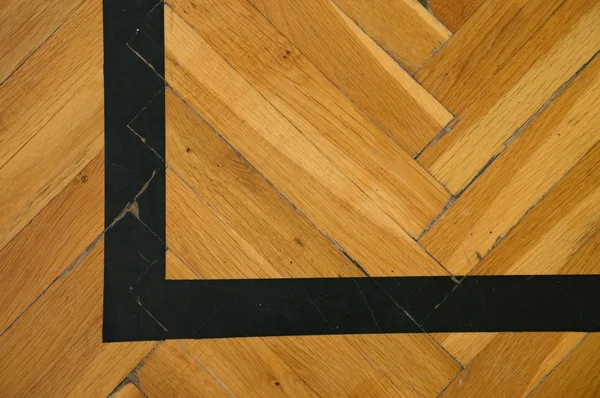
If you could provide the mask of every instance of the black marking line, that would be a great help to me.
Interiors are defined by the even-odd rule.
[[[164,25],[163,4],[154,0],[104,0],[105,108],[105,217],[107,229],[105,236],[105,259],[103,340],[107,342],[189,338],[384,333],[539,331],[600,331],[600,275],[518,276],[466,276],[457,285],[453,277],[333,278],[238,280],[165,280],[165,83],[158,75],[164,76]],[[135,214],[121,211],[134,201],[137,205]],[[139,57],[150,60],[151,67]]]

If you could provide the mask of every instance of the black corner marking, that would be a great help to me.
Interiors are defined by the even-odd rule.
[[[464,277],[459,283],[451,277],[344,278],[178,281],[165,279],[165,97],[164,68],[164,26],[163,3],[156,0],[104,0],[105,108],[105,219],[106,223],[103,338],[105,342],[191,338],[333,334],[454,332],[545,331],[600,331],[600,276],[592,275]]]

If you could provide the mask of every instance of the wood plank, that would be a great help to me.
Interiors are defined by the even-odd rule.
[[[200,275],[197,274],[184,264],[182,260],[173,253],[172,250],[167,250],[166,255],[166,280],[189,280],[200,279]]]
[[[458,361],[464,366],[468,364],[493,341],[497,334],[498,333],[434,333],[430,335],[441,345]]]
[[[228,1],[205,8],[204,3],[173,3],[182,13],[192,19],[198,29],[205,29],[227,58],[227,62],[191,27],[169,7],[166,8],[166,67],[169,84],[178,92],[235,148],[306,215],[325,234],[332,237],[373,275],[418,275],[445,274],[444,270],[420,248],[401,226],[414,234],[425,226],[444,204],[448,194],[433,179],[367,120],[316,71],[312,65],[284,41],[280,46],[273,40],[282,40],[255,10],[236,1]],[[227,32],[222,29],[211,30],[210,17],[216,25],[231,26],[231,17],[242,35],[244,29],[256,29],[250,36],[222,36]],[[277,50],[282,62],[274,61],[272,52]],[[262,37],[273,37],[267,41],[258,41]],[[238,44],[239,37],[243,37],[243,45]],[[263,28],[272,36],[264,36]],[[236,20],[244,16],[243,23]]]
[[[112,394],[108,398],[142,398],[146,397],[135,385],[130,382],[128,382],[122,386]]]
[[[104,156],[101,151],[74,179],[13,239],[0,252],[0,327],[0,333],[6,329],[46,287],[83,253],[87,247],[104,229],[103,205],[104,201]]]
[[[600,358],[600,334],[596,333],[591,333],[580,344],[541,384],[530,396],[533,398],[539,398],[553,396],[563,397],[572,396],[583,398],[600,396]]]
[[[167,114],[167,161],[176,174],[171,171],[167,173],[167,245],[172,250],[203,279],[365,276],[362,272],[283,198],[238,154],[219,137],[169,89],[166,94]]]
[[[347,18],[343,13],[328,0],[249,0],[253,5],[309,60],[332,82],[347,95],[412,156],[416,154],[452,119],[452,115],[395,63],[381,51],[376,55],[377,47],[367,35]]]
[[[4,0],[0,6],[0,58],[2,62],[0,66],[0,85],[4,82],[25,59],[44,43],[48,38],[82,2],[82,0],[74,0],[62,1],[58,0],[25,2],[18,0]]]
[[[103,241],[102,239],[74,270],[66,274],[49,288],[39,300],[0,337],[0,391],[9,396],[107,396],[157,343],[153,342],[103,344],[101,333],[102,324],[103,262]]]
[[[494,338],[462,372],[451,383],[441,396],[446,397],[464,397],[497,396],[510,397],[525,396],[534,389],[537,384],[582,340],[585,334],[581,333],[497,333]],[[469,334],[463,334],[465,344],[470,345]],[[497,365],[501,363],[501,370]]]
[[[596,58],[572,83],[562,94],[539,115],[486,171],[457,201],[420,241],[427,250],[453,273],[463,275],[469,272],[492,247],[498,239],[504,236],[547,191],[577,163],[600,138],[596,128],[600,121],[600,112],[597,108],[600,98],[600,58]],[[552,267],[547,270],[552,273]],[[533,238],[528,236],[527,241]]]
[[[455,32],[459,30],[479,8],[487,0],[429,0],[428,3],[429,7],[433,13],[450,31]]]
[[[416,72],[437,50],[452,34],[416,0],[332,0],[335,4],[403,67],[410,73]]]
[[[179,397],[226,397],[230,396],[225,388],[205,369],[184,350],[178,341],[171,340],[162,343],[155,349],[149,357],[133,375],[144,394],[149,398],[174,396]]]
[[[451,131],[426,148],[418,161],[453,193],[458,193],[470,182],[492,157],[504,149],[506,141],[568,81],[600,48],[600,3],[594,0],[571,0],[563,1],[490,0],[484,4],[470,20],[417,75],[417,79],[437,98],[457,115],[458,121]]]
[[[508,274],[523,274],[527,275],[548,274],[600,274],[600,212],[597,207],[600,202],[600,141],[559,182],[508,235],[482,262],[475,270],[475,274],[487,275]]]
[[[4,184],[0,193],[0,248],[4,247],[36,214],[40,212],[101,149],[103,144],[103,97],[101,9],[100,2],[89,0],[74,14],[60,31],[55,35],[21,68],[0,88],[0,180]]]
[[[368,396],[372,397],[395,396],[434,396],[457,374],[458,365],[426,335],[397,334],[393,335],[316,336],[209,340],[191,340],[183,342],[185,348],[195,355],[199,363],[228,389],[235,396]]]

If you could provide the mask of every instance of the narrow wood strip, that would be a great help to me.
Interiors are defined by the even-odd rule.
[[[530,396],[534,398],[540,398],[552,396],[566,396],[587,397],[592,398],[600,395],[600,379],[598,375],[600,371],[600,334],[593,333],[588,335],[578,347],[552,372]]]
[[[596,58],[558,98],[534,121],[457,201],[421,240],[425,248],[454,274],[467,274],[493,246],[498,239],[506,234],[544,194],[580,160],[600,138],[596,129],[600,121],[600,113],[597,108],[600,98],[600,58]],[[527,236],[527,240],[537,240],[536,236]],[[512,263],[505,266],[513,267]]]
[[[416,154],[452,119],[452,115],[434,98],[397,65],[389,62],[389,57],[384,54],[374,57],[372,47],[377,47],[367,35],[344,15],[330,0],[249,0],[253,5],[309,60],[332,82],[345,93],[412,156]],[[380,58],[388,58],[383,64]]]
[[[486,0],[429,0],[428,3],[429,7],[433,13],[450,31],[454,32],[458,31]]]
[[[516,274],[532,275],[537,274],[600,274],[600,212],[597,207],[600,202],[600,142],[596,144],[542,200],[507,236],[482,262],[474,272],[479,275]]]
[[[495,155],[503,149],[506,141],[555,94],[600,48],[600,3],[594,0],[537,0],[533,1],[513,0],[489,0],[417,75],[417,79],[457,116],[458,122],[451,131],[425,149],[418,161],[453,193],[461,191]]]
[[[336,5],[396,60],[410,73],[415,73],[452,34],[416,0],[398,0],[394,1],[386,0],[332,0]]]
[[[0,85],[4,82],[17,67],[49,37],[82,2],[82,0],[73,0],[63,1],[59,0],[35,1],[5,0],[0,7],[0,60]]]

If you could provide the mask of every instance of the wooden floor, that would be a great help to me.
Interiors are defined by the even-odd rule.
[[[469,275],[600,274],[600,0],[270,0],[168,0],[164,5],[166,95],[167,279],[209,279]],[[102,0],[0,1],[0,321],[0,397],[58,397],[313,396],[600,397],[600,335],[574,332],[387,334],[248,338],[102,343],[104,246],[104,124]]]

